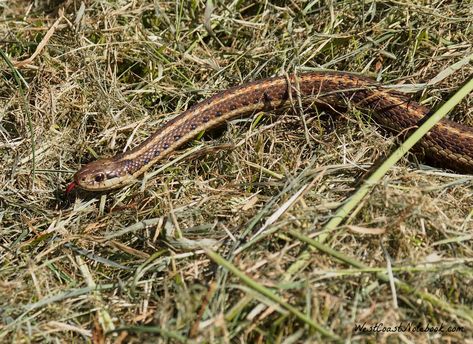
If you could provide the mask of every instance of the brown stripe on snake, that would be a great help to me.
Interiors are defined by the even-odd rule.
[[[76,185],[83,189],[94,191],[101,191],[117,188],[129,183],[159,161],[204,130],[220,125],[233,118],[251,114],[261,111],[267,111],[291,106],[291,101],[299,97],[305,103],[311,102],[319,105],[346,106],[347,100],[360,109],[373,111],[376,123],[395,133],[417,126],[429,112],[427,108],[411,100],[406,95],[386,89],[369,78],[343,72],[312,72],[296,76],[268,78],[240,85],[219,93],[193,106],[166,124],[142,143],[133,149],[110,158],[98,160],[85,165],[75,174],[73,183],[68,187],[68,192]],[[473,128],[458,124],[448,120],[442,120],[423,138],[417,147],[429,160],[448,168],[463,172],[473,173]]]

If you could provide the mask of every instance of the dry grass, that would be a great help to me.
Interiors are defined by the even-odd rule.
[[[351,1],[221,1],[212,9],[206,1],[83,1],[58,1],[0,1],[0,44],[13,63],[35,57],[18,67],[20,85],[3,59],[0,92],[0,236],[0,337],[2,342],[178,342],[188,340],[199,342],[319,342],[323,334],[307,326],[296,314],[263,297],[259,288],[263,285],[320,326],[351,342],[460,342],[473,336],[472,204],[473,178],[416,164],[414,159],[400,161],[337,231],[330,232],[324,244],[337,252],[317,252],[291,233],[315,237],[337,208],[356,189],[358,180],[377,158],[390,150],[395,140],[379,131],[354,109],[334,118],[314,109],[305,112],[306,129],[298,112],[234,121],[224,129],[207,133],[174,155],[175,161],[158,173],[130,187],[104,195],[75,194],[66,199],[63,192],[74,171],[85,162],[132,147],[155,131],[157,127],[199,100],[229,86],[271,75],[322,68],[361,72],[387,83],[424,84],[471,54],[473,38],[472,2],[434,1],[428,5],[397,1],[383,3]],[[472,74],[473,65],[466,63],[458,70],[413,95],[434,108]],[[360,324],[395,326],[402,324],[461,327],[462,331],[430,333],[412,331],[359,333],[353,327]],[[221,242],[218,252],[258,285],[248,286],[236,274],[216,265],[200,247],[202,238]],[[473,97],[468,97],[451,117],[473,126]],[[405,282],[407,289],[379,280],[388,272]],[[63,8],[65,14],[48,40],[44,37],[59,17]],[[352,264],[338,260],[338,252],[352,258]],[[263,227],[264,240],[251,239]],[[288,202],[301,189],[305,192],[294,202]],[[34,55],[43,40],[46,45]]]

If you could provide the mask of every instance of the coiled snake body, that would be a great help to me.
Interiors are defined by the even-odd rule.
[[[142,143],[133,149],[110,158],[94,161],[82,167],[74,176],[74,181],[68,188],[68,192],[76,185],[83,189],[93,191],[102,191],[120,187],[130,182],[143,173],[151,166],[171,153],[202,131],[219,125],[233,118],[258,112],[278,109],[290,105],[291,101],[299,97],[304,102],[334,106],[345,106],[348,99],[355,107],[372,111],[376,122],[383,127],[396,133],[416,127],[428,113],[429,109],[401,94],[384,88],[369,78],[343,72],[313,72],[294,76],[268,78],[237,86],[221,92],[193,106],[166,124]],[[430,160],[447,168],[463,172],[473,173],[473,128],[443,119],[420,142],[417,148]]]

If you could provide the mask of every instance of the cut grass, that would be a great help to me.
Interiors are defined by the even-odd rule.
[[[232,121],[225,129],[205,133],[130,187],[105,195],[76,194],[68,199],[62,194],[74,171],[85,162],[131,148],[189,106],[229,86],[273,75],[327,68],[362,73],[397,88],[418,92],[411,96],[429,107],[438,107],[473,74],[471,61],[472,19],[469,3],[434,3],[334,1],[234,1],[230,2],[137,0],[132,2],[60,2],[57,8],[49,1],[0,3],[0,16],[2,83],[0,87],[0,160],[5,172],[0,174],[0,337],[2,342],[82,342],[103,340],[118,342],[320,342],[331,337],[356,342],[405,342],[458,341],[472,337],[473,282],[471,232],[473,228],[472,177],[417,164],[413,156],[396,161],[363,199],[356,196],[357,182],[393,146],[394,138],[386,137],[353,108],[333,118],[318,109],[256,116],[252,119]],[[356,332],[355,325],[373,326],[380,323],[390,326],[402,324],[455,326],[452,332]],[[473,126],[471,93],[449,117]],[[200,245],[219,241],[216,253],[200,249]],[[359,198],[349,211],[345,208],[348,197]],[[337,208],[350,215],[340,224]]]

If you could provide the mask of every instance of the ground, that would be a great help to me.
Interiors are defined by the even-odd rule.
[[[472,76],[473,2],[345,1],[102,1],[0,1],[0,61],[2,76],[0,87],[0,199],[0,341],[7,343],[55,342],[134,343],[150,342],[264,343],[299,343],[343,339],[349,342],[419,343],[472,341],[473,333],[472,176],[428,165],[411,153],[400,159],[335,229],[326,229],[335,212],[360,186],[360,182],[400,141],[382,130],[363,113],[351,107],[337,114],[315,107],[254,115],[200,135],[132,185],[113,192],[98,194],[75,190],[66,196],[64,190],[81,164],[132,148],[189,106],[231,86],[271,76],[325,69],[355,72],[403,89],[411,98],[436,109]],[[467,125],[473,125],[473,97],[469,94],[448,117]]]

